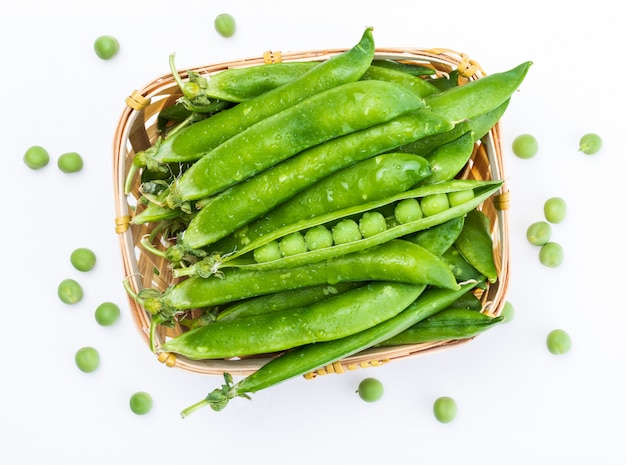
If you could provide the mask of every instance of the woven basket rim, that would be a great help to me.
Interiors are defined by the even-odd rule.
[[[124,182],[128,168],[134,154],[133,143],[151,144],[146,127],[147,121],[159,111],[152,108],[153,102],[166,101],[172,104],[180,95],[180,90],[172,74],[168,73],[159,76],[128,96],[114,133],[113,150],[113,169],[115,212],[115,227],[119,240],[124,278],[135,292],[146,286],[138,267],[138,261],[142,254],[137,245],[137,234],[130,225],[133,204],[124,192]],[[506,201],[492,212],[494,248],[498,273],[497,283],[489,285],[489,298],[483,302],[483,310],[495,315],[501,315],[510,278],[508,201],[509,191],[506,183],[504,163],[500,140],[500,126],[498,122],[482,140],[481,149],[488,160],[488,169],[492,178],[505,181],[498,194]],[[443,75],[457,69],[468,80],[479,79],[487,75],[477,62],[468,58],[466,54],[447,49],[426,49],[411,47],[376,48],[375,58],[423,62]],[[308,375],[312,377],[330,372],[340,373],[346,370],[371,366],[454,347],[469,342],[472,338],[460,340],[369,349],[334,363]],[[281,53],[268,51],[261,55],[228,61],[217,62],[177,71],[182,79],[186,79],[191,71],[201,74],[211,74],[225,69],[293,61],[316,60],[322,61],[347,50],[342,48]],[[158,360],[166,365],[201,374],[220,374],[227,372],[233,375],[247,375],[255,371],[276,355],[272,354],[237,360],[219,360],[197,361],[178,356],[156,353]],[[150,315],[129,296],[128,301],[135,325],[145,342],[149,342]],[[166,269],[164,273],[163,280],[168,280]]]

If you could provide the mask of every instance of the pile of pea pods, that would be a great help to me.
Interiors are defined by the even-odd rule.
[[[233,397],[243,397],[296,376],[302,375],[371,347],[473,337],[503,319],[483,312],[474,291],[497,280],[489,218],[479,210],[482,203],[501,188],[503,181],[459,179],[477,143],[499,121],[532,62],[461,84],[455,73],[439,77],[431,67],[376,58],[372,29],[368,27],[355,47],[321,61],[283,63],[225,70],[209,77],[191,73],[184,82],[169,61],[183,97],[159,115],[160,137],[154,145],[135,156],[127,187],[140,175],[142,198],[131,223],[152,224],[167,248],[156,247],[154,234],[142,239],[143,248],[168,260],[176,280],[164,292],[146,288],[131,296],[152,316],[152,333],[159,325],[183,327],[184,331],[158,346],[151,337],[152,350],[197,360],[228,359],[269,353],[271,361],[237,383],[225,372],[224,384],[182,412],[183,417],[206,405],[221,411]]]

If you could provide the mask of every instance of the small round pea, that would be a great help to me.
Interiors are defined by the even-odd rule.
[[[332,233],[334,244],[338,245],[356,241],[362,239],[361,233],[358,226],[357,222],[351,219],[343,219],[334,226],[332,228]]]
[[[553,197],[546,200],[544,204],[544,215],[547,221],[554,224],[562,222],[565,218],[567,213],[567,203],[563,198],[559,197]]]
[[[595,133],[587,133],[580,138],[579,145],[579,151],[585,154],[590,155],[596,154],[602,147],[603,142],[601,136]]]
[[[474,198],[475,196],[473,189],[467,189],[448,193],[448,199],[450,206],[454,206],[462,204]]]
[[[438,194],[433,194],[427,195],[421,199],[421,207],[422,211],[425,216],[431,216],[442,212],[448,209],[450,206],[447,194],[445,193]]]
[[[386,220],[383,214],[379,212],[374,211],[372,212],[365,212],[359,220],[359,228],[362,235],[365,238],[373,236],[385,231],[387,228]]]
[[[95,371],[99,367],[100,363],[100,357],[99,353],[96,349],[92,347],[87,346],[79,349],[75,354],[75,363],[79,370],[86,373],[90,373]]]
[[[96,261],[96,256],[94,252],[90,249],[84,247],[80,247],[72,251],[70,257],[70,261],[73,266],[79,271],[86,272],[91,270],[95,267]]]
[[[83,290],[81,285],[73,279],[69,278],[61,281],[58,287],[58,296],[62,302],[69,305],[74,304],[80,301],[83,297]]]
[[[145,415],[152,409],[153,405],[153,400],[150,394],[146,392],[142,391],[138,391],[131,395],[129,402],[130,410],[137,415]]]
[[[557,355],[561,355],[567,353],[571,348],[572,343],[570,335],[566,331],[562,329],[554,329],[548,333],[546,340],[546,344],[549,351],[553,354]]]
[[[68,152],[59,156],[57,163],[58,167],[62,172],[67,173],[72,173],[79,172],[83,167],[83,160],[81,155],[76,152]]]
[[[214,21],[215,30],[223,37],[230,37],[234,35],[236,30],[236,23],[234,18],[231,14],[223,13],[218,15],[217,15]]]
[[[94,316],[97,322],[100,326],[110,326],[114,324],[119,318],[121,313],[119,306],[112,302],[103,302],[96,308]]]
[[[513,320],[515,315],[515,311],[514,307],[511,302],[507,301],[506,301],[503,307],[501,312],[501,316],[504,318],[503,322],[509,322]]]
[[[532,245],[541,246],[548,242],[550,239],[552,230],[551,226],[548,222],[544,221],[538,221],[533,223],[528,227],[526,235],[528,240]]]
[[[98,57],[104,60],[108,60],[114,57],[118,52],[120,47],[119,42],[116,38],[110,35],[102,35],[95,39],[93,46],[95,52]]]
[[[324,248],[330,247],[333,245],[333,241],[332,232],[327,228],[323,225],[317,225],[307,230],[304,237],[306,246],[309,250],[318,250]]]
[[[397,220],[400,224],[404,224],[421,219],[423,217],[423,213],[418,200],[413,198],[404,199],[398,202],[394,210],[394,215]]]
[[[457,405],[456,401],[452,398],[447,396],[443,396],[436,399],[433,405],[433,412],[435,417],[439,422],[444,423],[448,423],[454,420],[457,414]]]
[[[24,163],[30,168],[34,170],[40,169],[46,166],[49,162],[50,158],[49,154],[46,149],[40,146],[36,145],[28,148],[24,154],[23,159]]]
[[[282,256],[280,248],[278,241],[275,240],[270,242],[259,247],[253,251],[253,256],[256,262],[261,263],[272,261],[281,258]]]
[[[364,378],[359,384],[357,391],[358,394],[361,399],[367,402],[375,402],[381,399],[384,393],[384,387],[381,381],[375,378]]]
[[[279,245],[280,250],[283,257],[304,253],[308,250],[303,236],[300,232],[295,232],[290,234],[289,234],[280,240]]]
[[[529,159],[535,156],[538,152],[538,142],[536,138],[530,134],[521,134],[516,137],[513,141],[512,146],[513,153],[519,158],[524,159]]]
[[[555,268],[561,265],[564,259],[564,251],[562,247],[559,243],[555,242],[548,242],[541,247],[539,253],[539,261],[544,265],[551,268]]]

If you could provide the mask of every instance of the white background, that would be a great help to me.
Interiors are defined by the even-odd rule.
[[[607,0],[555,2],[537,1],[314,1],[310,5],[292,1],[47,1],[21,0],[0,16],[1,67],[2,189],[2,370],[0,386],[0,462],[4,464],[217,463],[250,463],[303,464],[331,463],[518,464],[625,464],[626,365],[623,232],[625,153],[623,26],[617,2]],[[168,55],[174,51],[180,68],[257,55],[267,50],[293,51],[353,46],[367,25],[373,25],[377,46],[444,47],[467,53],[489,72],[503,71],[529,59],[535,62],[502,121],[506,168],[513,201],[510,212],[512,276],[508,298],[517,310],[514,320],[457,349],[310,381],[299,378],[255,394],[252,401],[237,398],[221,413],[206,408],[183,420],[178,412],[221,384],[221,378],[191,374],[159,364],[140,338],[127,310],[114,216],[111,138],[129,93],[168,71]],[[525,241],[526,226],[542,217],[543,200],[556,194],[568,200],[568,219],[553,228],[553,236],[565,249],[565,263],[556,270],[539,264],[536,249]],[[509,149],[513,137],[526,131],[537,136],[541,152],[531,160],[516,159]],[[67,276],[79,280],[85,289],[85,299],[75,306],[62,305],[55,294],[58,283]],[[85,345],[97,347],[103,360],[97,373],[79,373],[72,360],[76,350]],[[443,425],[432,417],[432,401],[443,394],[455,397],[460,408],[455,422]],[[568,330],[574,342],[570,354],[551,356],[544,345],[547,332],[557,327]],[[364,404],[354,393],[360,379],[369,376],[380,378],[386,390],[382,401]],[[122,319],[112,328],[99,327],[92,316],[96,305],[111,300],[123,307]],[[117,36],[122,50],[112,61],[97,59],[91,44],[101,33]],[[98,264],[89,274],[75,271],[68,261],[72,249],[83,246],[96,251]],[[44,170],[31,171],[21,162],[24,151],[35,143],[48,149],[53,159]],[[86,161],[82,173],[65,175],[55,167],[59,153],[79,151]],[[127,407],[130,394],[147,390],[154,398],[154,409],[146,416],[134,416]],[[601,153],[590,157],[577,152],[579,136],[594,130],[605,139]],[[235,36],[225,40],[213,30],[213,18],[224,11],[235,15],[238,28]]]

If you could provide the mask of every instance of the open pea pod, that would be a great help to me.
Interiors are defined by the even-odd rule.
[[[470,265],[481,273],[492,283],[496,281],[497,277],[497,269],[494,261],[493,250],[493,242],[490,233],[490,223],[488,218],[485,214],[478,210],[474,210],[468,213],[463,229],[454,244],[460,253]]]

